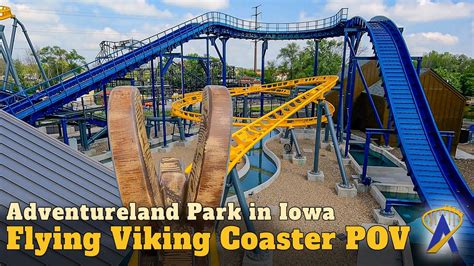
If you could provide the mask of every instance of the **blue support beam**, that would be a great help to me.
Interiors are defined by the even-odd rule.
[[[318,74],[318,70],[319,64],[318,60],[319,54],[319,44],[320,40],[318,39],[316,39],[314,40],[315,44],[314,61],[313,70],[313,76],[317,76]]]
[[[156,117],[158,116],[157,111],[156,91],[155,83],[156,84],[154,65],[154,60],[151,60],[151,74],[152,92],[152,99],[153,103],[152,104],[153,112],[153,116]],[[156,121],[154,123],[154,131],[155,139],[158,135],[158,127]]]
[[[422,57],[420,57],[416,59],[417,63],[417,64],[416,67],[417,65],[416,71],[418,76],[420,76],[421,72],[422,61]]]
[[[312,173],[317,175],[320,171],[319,170],[319,154],[321,139],[321,132],[322,108],[323,108],[321,100],[318,100],[317,109],[317,119],[316,134],[315,139],[314,156]]]
[[[353,84],[355,80],[354,79],[354,61],[352,57],[349,59],[347,83],[346,89],[345,104],[344,117],[343,121],[346,121],[342,125],[341,137],[340,141],[342,142],[344,133],[346,134],[346,141],[348,140],[350,133],[349,134],[352,112],[352,106],[353,96],[352,98],[354,86]],[[347,157],[347,154],[345,154],[345,157]]]
[[[339,99],[337,129],[337,133],[338,139],[342,141],[342,129],[344,126],[344,96],[345,70],[346,52],[347,46],[348,36],[347,32],[344,32],[344,42],[343,47],[342,62],[341,71],[340,82],[339,95]]]
[[[63,141],[66,145],[69,145],[69,141],[67,129],[67,119],[64,118],[60,120],[61,124],[62,131]]]
[[[40,60],[38,55],[27,32],[26,28],[22,22],[21,22],[16,18],[14,18],[14,23],[18,23],[20,26],[26,39],[33,56],[38,67],[40,71],[40,73],[43,79],[46,83],[46,84],[50,85],[50,84]],[[13,41],[11,44],[11,48],[13,48]],[[13,30],[14,32],[16,29],[16,27],[14,27]]]
[[[268,41],[266,40],[265,39],[262,43],[262,48],[261,67],[261,84],[263,85],[265,82],[265,55],[268,48]],[[263,116],[264,112],[264,92],[260,93],[260,116]]]
[[[363,164],[362,173],[360,177],[361,183],[365,184],[366,185],[370,185],[371,181],[370,177],[367,176],[368,160],[370,149],[371,136],[376,134],[379,135],[387,136],[387,135],[396,133],[394,129],[374,128],[367,128],[365,133],[366,135],[366,140],[364,148],[364,160]]]
[[[166,110],[165,95],[164,82],[164,78],[165,72],[163,68],[163,57],[161,53],[160,54],[160,80],[161,94],[162,120],[162,124],[163,132],[162,130],[163,138],[163,148],[167,147],[166,124]]]
[[[105,117],[107,120],[108,113],[107,106],[108,108],[107,91],[107,84],[103,84],[102,88],[103,94],[104,109],[105,113]]]
[[[228,38],[224,37],[225,38],[220,38],[220,39],[222,43],[222,84],[223,86],[227,86],[227,71],[226,54],[226,45]]]
[[[331,110],[330,110],[327,102],[324,102],[324,109],[328,124],[326,129],[326,131],[328,127],[330,132],[334,147],[342,180],[341,187],[347,188],[351,187],[351,184],[350,184],[346,175],[342,157],[334,126],[333,120],[332,119]]]
[[[315,44],[314,59],[313,72],[313,76],[317,76],[318,75],[319,63],[319,44],[320,40],[318,39],[316,39],[314,40]],[[315,115],[315,103],[312,103],[311,106],[311,117],[314,117]]]
[[[349,38],[348,43],[350,50],[350,59],[348,79],[348,85],[346,89],[346,104],[347,114],[346,135],[345,152],[344,157],[348,158],[349,144],[351,137],[351,126],[353,111],[352,113],[355,84],[356,71],[357,61],[354,57],[357,53],[358,47],[360,43],[361,35],[358,31],[355,36],[353,35]],[[362,71],[360,71],[361,79],[363,76]],[[355,40],[355,45],[353,45]]]
[[[12,72],[11,73],[16,85],[20,88],[22,88],[21,83],[13,63],[13,59],[12,59],[10,51],[10,47],[7,42],[5,37],[4,30],[5,26],[1,25],[0,26],[0,37],[5,51],[1,52],[5,55],[6,63],[6,71],[5,73],[7,74],[4,79],[6,82],[8,79],[8,72]],[[6,83],[5,81],[4,84]]]
[[[217,48],[216,39],[215,37],[210,37],[211,45],[214,47],[217,54],[221,62],[223,62],[223,57],[218,47]]]
[[[247,231],[255,233],[256,231],[254,226],[251,220],[250,219],[250,214],[248,205],[245,198],[244,190],[241,188],[240,181],[236,168],[234,167],[231,171],[228,178],[230,178],[239,202],[239,206],[241,207],[242,215],[247,228]]]
[[[207,85],[211,85],[211,81],[210,74],[211,76],[210,69],[210,60],[209,43],[209,37],[207,37],[206,40],[206,59],[207,57],[206,64],[206,83]]]
[[[172,63],[173,65],[173,61],[175,57],[173,56],[171,57],[169,57],[165,64],[163,68],[163,73],[166,73],[169,68],[171,65]]]
[[[181,54],[181,58],[180,56],[181,62],[181,84],[182,96],[184,99],[185,91],[185,85],[184,70],[185,72],[184,63],[183,44],[180,45]]]

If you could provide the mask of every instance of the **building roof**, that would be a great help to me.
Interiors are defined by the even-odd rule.
[[[32,202],[36,202],[39,207],[78,207],[82,205],[106,207],[117,206],[122,206],[119,192],[114,172],[88,157],[5,112],[0,110],[0,229],[6,233],[6,226],[13,222],[5,222],[6,213],[11,202],[19,202],[22,208]],[[0,264],[5,263],[9,265],[36,265],[58,263],[62,265],[78,264],[91,265],[118,265],[123,259],[125,252],[116,250],[110,232],[110,225],[125,224],[121,222],[90,222],[80,221],[76,222],[46,221],[23,222],[15,222],[16,225],[33,225],[35,230],[53,232],[53,226],[61,226],[62,231],[75,231],[82,232],[89,231],[102,233],[100,254],[95,257],[83,257],[83,251],[56,251],[49,249],[44,257],[35,257],[31,251],[10,251],[5,254],[6,242],[6,234],[0,234],[0,246],[2,250],[0,254]]]
[[[379,80],[371,86],[369,88],[369,92],[373,95],[384,97],[385,93],[384,89],[382,85],[382,80]],[[429,68],[422,68],[420,71],[420,76],[426,74],[424,73],[430,72],[447,86],[452,91],[457,95],[460,94],[455,88],[439,76],[436,72]],[[365,90],[362,92],[365,93]]]

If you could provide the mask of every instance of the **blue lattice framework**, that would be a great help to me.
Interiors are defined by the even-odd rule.
[[[127,73],[150,61],[159,56],[171,51],[183,43],[196,38],[203,34],[226,38],[281,40],[309,39],[333,37],[342,35],[347,17],[347,9],[341,9],[337,14],[331,17],[319,20],[296,23],[260,23],[239,19],[229,15],[218,12],[209,12],[141,41],[141,47],[131,51],[124,49],[115,52],[111,56],[112,60],[105,62],[97,60],[72,70],[33,87],[17,93],[17,94],[27,96],[19,101],[12,102],[10,97],[0,100],[0,105],[2,109],[14,115],[33,124],[37,119],[53,113],[65,104],[85,94],[94,89],[102,88],[103,85],[117,78],[123,77]]]

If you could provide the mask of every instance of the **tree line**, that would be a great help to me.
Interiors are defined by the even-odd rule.
[[[265,82],[269,83],[287,79],[293,79],[312,76],[313,71],[315,44],[314,40],[309,40],[302,46],[292,41],[280,50],[276,59],[266,62],[265,71]],[[423,56],[422,66],[432,69],[465,96],[474,96],[474,59],[464,55],[456,55],[446,52],[442,53],[431,51]],[[85,58],[74,49],[67,50],[57,46],[47,46],[37,50],[41,63],[48,77],[52,78],[85,64]],[[343,42],[332,39],[324,39],[319,42],[319,54],[318,75],[337,75],[340,71],[342,59],[341,55]],[[15,59],[14,65],[23,87],[30,87],[42,81],[40,73],[32,55],[28,54],[23,60]],[[205,79],[204,64],[194,60],[185,60],[185,83],[189,86],[203,86]],[[173,85],[180,86],[180,67],[179,63],[174,65],[169,69],[172,74],[168,80]],[[237,79],[246,76],[259,78],[260,74],[245,68],[235,67],[235,75]],[[214,83],[219,81],[221,65],[219,58],[211,58],[211,64],[215,66],[211,70]],[[0,75],[5,72],[5,62],[0,61]],[[188,56],[200,56],[195,53]],[[12,82],[11,76],[9,82]]]

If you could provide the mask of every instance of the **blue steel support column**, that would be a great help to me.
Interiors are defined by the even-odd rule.
[[[242,96],[244,97],[243,104],[243,117],[248,117],[248,112],[249,114],[248,107],[248,96],[246,95]]]
[[[68,145],[69,145],[68,135],[67,130],[67,120],[63,118],[62,120],[61,118],[61,125],[63,138],[63,142]]]
[[[417,66],[416,71],[419,78],[421,71],[422,57],[421,57],[417,59]]]
[[[328,143],[329,139],[329,129],[328,124],[326,124],[325,129],[324,142],[327,143]]]
[[[181,53],[181,58],[180,56],[181,62],[181,85],[182,95],[184,99],[185,90],[185,86],[184,71],[185,71],[184,66],[184,60],[183,55],[184,57],[183,50],[183,44],[180,45]],[[172,60],[172,58],[169,59]]]
[[[314,59],[313,72],[313,76],[317,76],[318,75],[319,61],[319,44],[320,40],[318,39],[316,39],[314,40],[315,44]],[[315,103],[312,103],[311,106],[311,117],[314,117],[315,115]]]
[[[317,76],[318,74],[318,66],[319,48],[319,44],[320,40],[319,39],[315,39],[315,46],[314,59],[313,72],[313,76]]]
[[[240,182],[236,168],[234,167],[230,173],[229,176],[230,174],[231,181],[235,191],[236,196],[237,196],[242,213],[247,229],[248,232],[252,232],[255,233],[256,231],[254,226],[252,222],[249,217],[250,217],[249,208],[246,201],[244,193],[245,192],[241,189]]]
[[[2,25],[0,25],[0,34],[1,40],[5,49],[5,56],[7,60],[6,65],[6,69],[10,71],[16,84],[21,88],[22,87],[18,76],[13,64],[13,60],[11,57],[10,49],[8,45],[7,44],[6,38],[4,32],[4,28],[6,28]],[[6,72],[7,74],[7,79],[8,77],[8,72]]]
[[[102,85],[103,97],[104,107],[105,115],[106,120],[107,118],[108,113],[107,109],[108,105],[107,98],[107,85],[105,84]]]
[[[154,63],[154,59],[152,59],[151,62],[151,74],[152,92],[152,99],[153,103],[152,104],[153,112],[153,116],[156,117],[157,117],[157,107],[156,96],[156,92],[155,81],[156,83],[155,76]],[[154,121],[154,134],[156,138],[158,136],[158,132],[157,121]]]
[[[220,38],[220,39],[222,43],[222,84],[223,86],[227,86],[227,80],[226,82],[227,75],[226,50],[226,45],[228,38]]]
[[[163,61],[163,57],[161,52],[160,55],[160,80],[161,94],[162,120],[162,124],[163,132],[162,130],[163,138],[163,147],[167,147],[166,132],[166,107],[165,100],[164,81]]]
[[[78,121],[79,125],[80,136],[81,146],[82,146],[84,150],[89,150],[89,148],[87,140],[86,124],[84,120],[80,120]]]
[[[355,74],[355,64],[353,61],[356,59],[351,58],[350,69],[351,67],[351,80],[350,82],[351,86],[347,88],[348,93],[348,97],[346,98],[347,104],[347,116],[346,135],[345,152],[344,157],[347,158],[348,156],[350,137],[351,139],[351,125],[352,117],[353,97],[354,92]]]
[[[264,80],[265,74],[265,55],[268,48],[268,41],[266,40],[265,39],[262,43],[262,51],[261,70],[261,83],[262,85],[266,82]],[[263,116],[264,112],[264,92],[260,93],[260,116]]]
[[[6,56],[7,50],[6,52],[2,45],[1,47],[0,45],[0,51],[4,60],[5,64],[5,70],[3,82],[2,89],[5,90],[6,90],[7,86],[8,72],[9,68],[8,61]]]
[[[184,70],[185,72],[184,63],[183,45],[181,42],[180,47],[180,59],[181,67],[180,71],[181,77],[181,88],[182,96],[184,99],[185,91],[185,85]],[[183,120],[184,127],[186,127],[186,120]],[[172,58],[168,59],[171,60],[172,60]]]
[[[209,45],[209,37],[207,37],[206,40],[206,58],[207,56],[206,65],[207,72],[206,75],[206,81],[207,85],[211,85],[211,81],[210,74],[211,76],[210,69],[210,62]]]
[[[321,107],[322,109],[322,101],[318,99],[317,110],[317,121],[316,134],[315,138],[316,138],[315,144],[314,155],[313,168],[312,173],[314,174],[318,174],[319,172],[319,153],[321,137],[321,128],[322,112]]]
[[[23,32],[25,37],[34,57],[39,69],[40,69],[40,72],[43,78],[47,83],[49,86],[49,81],[46,75],[43,67],[33,45],[25,27],[19,20],[15,18],[15,22],[17,22],[20,26]],[[13,48],[13,43],[11,45]]]
[[[341,74],[340,79],[339,98],[339,102],[337,126],[337,135],[340,140],[342,140],[342,129],[344,125],[343,121],[344,117],[344,89],[345,67],[346,54],[347,44],[347,32],[344,32],[344,41],[342,59]]]
[[[351,187],[351,186],[348,181],[345,171],[341,153],[337,139],[336,134],[334,127],[334,125],[328,104],[327,102],[324,102],[324,106],[325,114],[327,119],[329,130],[331,134],[331,137],[333,141],[334,148],[340,171],[341,176],[342,178],[342,182],[339,186],[347,188]]]
[[[9,52],[11,56],[13,52],[13,48],[15,40],[17,25],[17,19],[14,18],[11,35],[10,42],[10,46],[8,50],[5,52]],[[3,88],[5,91],[7,85],[9,70],[9,64],[8,64],[5,69],[4,79]],[[7,62],[7,60],[4,61]]]
[[[300,158],[302,157],[302,153],[296,137],[296,135],[293,128],[291,128],[290,130],[289,128],[290,136],[290,141],[295,145],[296,153],[296,158]]]

